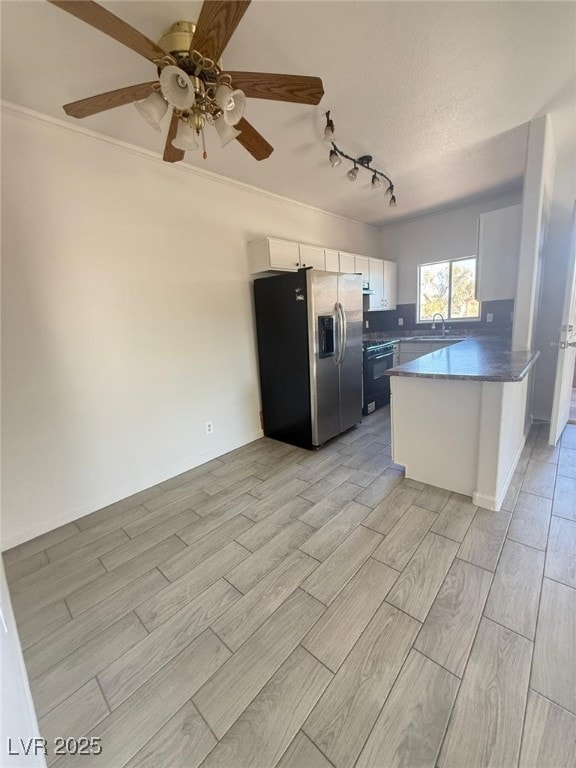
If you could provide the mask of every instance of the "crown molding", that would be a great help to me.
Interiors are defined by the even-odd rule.
[[[47,124],[57,129],[91,138],[108,144],[165,166],[162,156],[152,151],[63,120],[19,105],[12,102],[0,100],[0,109],[2,113],[12,114],[33,121]],[[312,205],[268,191],[264,189],[192,165],[181,163],[175,163],[170,165],[176,172],[187,173],[249,193],[254,195],[330,217],[357,227],[378,230],[378,226],[354,220]]]

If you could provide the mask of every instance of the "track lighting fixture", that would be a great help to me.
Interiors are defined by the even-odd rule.
[[[325,112],[326,121],[326,125],[324,131],[323,139],[326,141],[332,141],[335,137],[335,130],[334,123],[330,117],[330,111]]]
[[[353,167],[346,173],[347,178],[352,182],[357,180],[359,168],[363,168],[371,172],[371,189],[376,190],[382,188],[382,178],[389,184],[385,191],[385,196],[389,198],[389,207],[396,207],[397,203],[396,197],[394,193],[394,185],[391,179],[384,173],[375,168],[371,164],[374,158],[370,155],[363,155],[356,158],[348,155],[338,148],[334,142],[335,130],[334,122],[330,117],[330,111],[325,113],[326,122],[323,138],[327,141],[331,141],[332,147],[329,153],[329,161],[332,167],[336,167],[341,164],[343,158],[348,160],[353,163]]]

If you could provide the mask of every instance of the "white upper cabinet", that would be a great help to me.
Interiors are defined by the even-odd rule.
[[[296,271],[300,266],[300,253],[298,243],[271,238],[265,238],[265,239],[253,242],[249,244],[249,250],[250,272],[255,273],[271,270],[282,271]]]
[[[373,293],[368,296],[368,311],[378,311],[395,309],[397,305],[397,266],[395,262],[369,258],[370,281],[370,289]]]
[[[521,228],[521,205],[512,206],[482,214],[479,218],[478,243],[478,272],[477,297],[479,301],[515,299]]]
[[[355,259],[355,255],[343,252],[339,252],[339,271],[342,273],[356,273]]]
[[[362,283],[369,283],[370,279],[370,259],[366,257],[355,255],[355,267],[354,272],[362,274]]]
[[[325,253],[323,248],[319,247],[299,244],[300,267],[311,267],[320,270],[325,270]]]
[[[334,250],[324,249],[325,265],[326,271],[333,272],[340,272],[339,256],[339,252]]]

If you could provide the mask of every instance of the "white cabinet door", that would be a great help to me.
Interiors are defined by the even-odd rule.
[[[277,240],[269,238],[268,241],[269,245],[270,265],[270,269],[289,270],[297,270],[299,267],[299,249],[298,244],[288,241]]]
[[[380,311],[385,309],[384,302],[384,263],[380,260],[371,258],[369,261],[370,283],[370,290],[374,292],[368,296],[368,311]]]
[[[306,245],[299,245],[300,265],[302,267],[312,267],[316,269],[324,271],[325,269],[325,264],[324,249],[319,247]]]
[[[333,272],[340,272],[339,255],[338,251],[324,249],[325,265],[326,271]]]
[[[397,305],[397,263],[386,260],[383,263],[383,268],[384,272],[383,277],[383,307],[385,310],[396,309]]]
[[[370,258],[356,255],[355,257],[355,273],[362,273],[362,282],[369,282],[370,278],[369,259]]]
[[[341,273],[355,273],[356,269],[355,264],[355,258],[353,254],[343,252],[339,252],[339,267]]]
[[[521,205],[517,205],[481,214],[479,218],[478,245],[478,274],[477,295],[478,301],[483,301],[515,298],[516,293],[517,273],[521,228]]]

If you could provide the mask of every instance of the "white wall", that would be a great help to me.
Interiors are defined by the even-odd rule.
[[[46,766],[43,750],[38,748],[33,740],[40,737],[37,721],[9,595],[3,564],[0,557],[0,611],[2,618],[0,622],[0,642],[1,672],[0,677],[2,692],[0,708],[0,765],[4,768],[18,768],[25,766],[29,768],[41,768]],[[28,747],[28,756],[24,753]]]
[[[259,437],[260,408],[250,282],[246,243],[269,234],[376,256],[379,231],[183,167],[163,163],[153,156],[11,107],[4,110],[2,155],[3,313],[3,472],[2,541],[5,549]],[[214,421],[214,435],[204,434],[207,420]]]
[[[516,204],[521,201],[521,190],[516,193],[496,196],[482,201],[427,216],[420,217],[383,227],[380,232],[380,245],[382,258],[398,262],[398,304],[415,303],[417,298],[417,266],[422,263],[438,261],[477,254],[478,220],[479,214]]]

